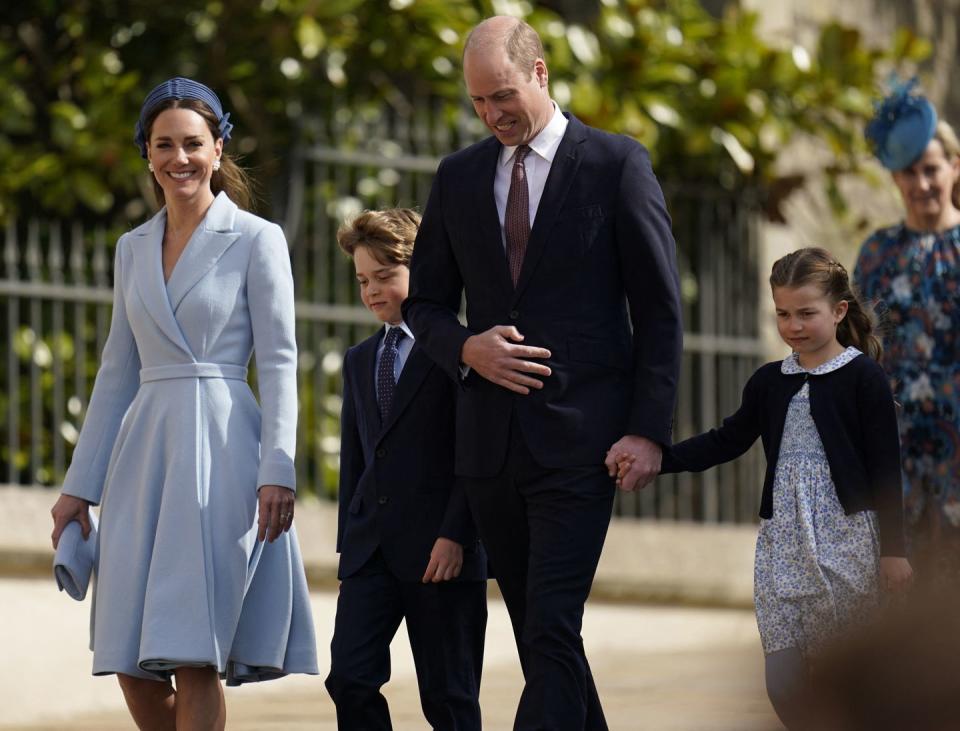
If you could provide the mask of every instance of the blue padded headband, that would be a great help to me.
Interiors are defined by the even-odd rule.
[[[205,103],[217,117],[220,137],[225,145],[229,141],[233,124],[229,122],[229,113],[224,113],[219,98],[210,88],[201,83],[182,77],[175,77],[160,84],[149,93],[143,103],[135,129],[134,141],[139,148],[143,159],[147,158],[146,120],[150,113],[158,104],[169,99],[193,99]]]

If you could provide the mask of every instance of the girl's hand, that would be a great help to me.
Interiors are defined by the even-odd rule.
[[[607,454],[608,465],[612,459],[613,467],[610,468],[610,476],[615,478],[617,487],[621,489],[623,480],[629,471],[635,460],[635,456],[618,450],[610,449]]]
[[[83,539],[87,540],[90,534],[91,528],[89,520],[89,503],[85,500],[71,495],[61,494],[51,511],[54,523],[54,527],[51,537],[54,549],[58,548],[58,542],[63,531],[70,522],[75,521],[80,522]]]
[[[905,591],[912,582],[913,572],[908,560],[904,557],[888,556],[881,556],[880,561],[880,579],[881,587],[889,592],[899,593]]]
[[[259,488],[258,494],[259,508],[259,521],[258,540],[273,542],[284,532],[289,531],[293,520],[295,497],[294,491],[288,488],[276,485],[264,485]]]

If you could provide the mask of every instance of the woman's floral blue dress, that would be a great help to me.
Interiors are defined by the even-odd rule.
[[[809,383],[805,383],[789,404],[775,471],[772,518],[761,521],[756,548],[754,591],[758,626],[765,654],[794,647],[809,657],[865,609],[876,605],[878,588],[879,539],[875,512],[864,511],[846,515],[839,501],[821,439],[810,412]],[[867,357],[851,346],[842,353],[808,372],[801,366],[795,353],[783,361],[781,371],[786,374],[806,373],[823,374],[842,367],[857,357]]]
[[[960,538],[960,225],[940,233],[918,232],[902,224],[874,232],[862,246],[854,274],[854,280],[867,301],[876,303],[884,341],[883,364],[889,376],[899,408],[907,524],[915,550],[927,544],[940,545],[937,561],[957,569],[960,559],[941,542]]]

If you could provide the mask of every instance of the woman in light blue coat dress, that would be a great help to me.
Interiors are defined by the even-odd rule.
[[[317,673],[316,646],[305,576],[293,525],[297,406],[293,287],[287,246],[280,228],[237,207],[250,199],[244,173],[222,154],[232,126],[212,90],[196,82],[177,78],[158,86],[146,99],[137,128],[137,140],[153,174],[158,198],[166,207],[146,223],[121,237],[117,245],[112,323],[82,431],[54,515],[54,545],[68,522],[78,519],[86,536],[88,506],[100,504],[99,554],[91,624],[94,674],[117,674],[131,714],[140,728],[223,729],[226,718],[220,677],[232,683],[269,679],[289,673]],[[251,352],[256,354],[260,407],[246,381]]]

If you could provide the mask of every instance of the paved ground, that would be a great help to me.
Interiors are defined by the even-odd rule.
[[[762,659],[752,611],[590,604],[585,619],[584,638],[611,729],[629,731],[771,731],[778,728],[762,689]],[[122,709],[120,694],[113,679],[89,676],[90,655],[86,649],[88,603],[78,604],[55,591],[49,581],[0,579],[0,642],[6,661],[0,665],[0,731],[118,731],[133,728]],[[228,729],[240,731],[334,730],[334,709],[323,689],[321,677],[298,677],[228,691]],[[506,612],[499,601],[491,601],[482,695],[485,727],[494,731],[510,728],[521,683]],[[405,637],[395,640],[393,680],[386,689],[397,731],[420,731],[427,727],[419,710],[414,674]],[[325,673],[336,596],[317,592],[312,598],[321,652],[321,674]]]

